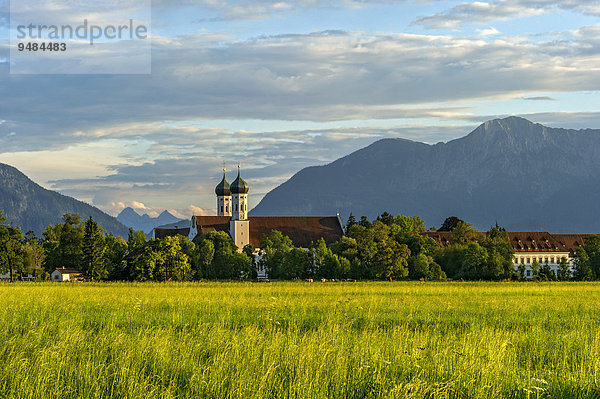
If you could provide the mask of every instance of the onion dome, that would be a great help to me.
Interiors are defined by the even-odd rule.
[[[224,170],[223,178],[221,182],[216,186],[215,191],[216,195],[219,196],[231,196],[230,185],[226,179],[225,172]]]
[[[241,178],[240,173],[240,168],[238,164],[238,176],[233,182],[230,187],[232,195],[233,194],[247,194],[249,190],[249,187],[247,183]]]

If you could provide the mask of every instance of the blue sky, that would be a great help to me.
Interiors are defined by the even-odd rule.
[[[600,4],[596,1],[555,0],[445,1],[326,0],[267,1],[201,0],[154,0],[152,8],[152,74],[144,75],[10,75],[8,1],[0,0],[0,162],[14,165],[42,185],[90,203],[114,215],[126,206],[152,214],[168,209],[182,217],[214,211],[214,186],[218,181],[223,160],[232,170],[239,161],[251,189],[251,205],[305,166],[325,164],[384,137],[400,137],[433,143],[463,136],[488,119],[516,114],[550,126],[577,128],[600,128]],[[97,15],[103,11],[74,9],[73,17],[82,18],[92,11]],[[117,4],[126,10],[128,0]]]

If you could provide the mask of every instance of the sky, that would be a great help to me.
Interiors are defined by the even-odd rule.
[[[326,164],[383,138],[396,137],[431,143],[462,137],[487,120],[515,114],[552,127],[600,128],[600,2],[593,0],[408,1],[350,0],[241,1],[237,0],[153,0],[151,12],[151,72],[142,74],[11,74],[9,29],[10,7],[8,0],[0,0],[0,162],[15,166],[43,187],[80,199],[116,216],[125,206],[154,216],[165,209],[182,218],[216,212],[214,186],[221,180],[224,161],[230,183],[235,177],[238,162],[250,189],[250,207],[256,205],[265,194],[305,167]],[[75,19],[105,13],[108,20],[118,9],[92,8],[72,11]],[[97,56],[118,61],[137,54],[110,53],[110,48]],[[54,0],[37,0],[51,8],[57,6]],[[136,1],[121,0],[119,8]],[[40,15],[49,11],[38,5]]]

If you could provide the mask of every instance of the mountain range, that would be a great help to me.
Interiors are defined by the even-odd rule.
[[[180,219],[174,216],[166,210],[161,213],[158,217],[151,217],[147,214],[142,215],[138,214],[135,210],[128,206],[127,208],[123,209],[117,217],[117,220],[126,226],[131,227],[138,231],[142,231],[146,233],[151,233],[154,228],[160,226],[174,224],[180,222]]]
[[[62,215],[66,213],[76,213],[82,216],[82,221],[87,220],[90,216],[103,228],[107,231],[127,238],[128,229],[115,218],[90,205],[78,200],[44,188],[35,183],[14,167],[0,163],[0,209],[10,225],[20,228],[24,233],[32,229],[39,237],[48,225],[62,222]]]
[[[446,217],[455,216],[474,224],[478,229],[487,229],[496,222],[510,230],[537,230],[568,233],[600,233],[600,130],[576,130],[551,128],[517,117],[486,121],[469,134],[459,139],[433,145],[402,139],[384,139],[326,165],[304,168],[284,183],[267,194],[251,212],[252,215],[332,215],[338,212],[346,219],[351,212],[358,217],[363,215],[373,218],[385,211],[395,214],[419,215],[431,226],[440,226]]]

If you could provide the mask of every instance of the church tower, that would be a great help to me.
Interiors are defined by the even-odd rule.
[[[215,191],[217,198],[217,216],[232,216],[232,210],[230,184],[227,182],[225,174],[225,166],[223,169],[223,178],[221,182],[216,186]]]
[[[249,190],[248,184],[241,178],[240,171],[240,165],[238,165],[238,175],[231,185],[230,188],[232,199],[233,210],[231,215],[233,220],[246,220],[248,211],[247,200],[247,194]]]
[[[240,169],[240,165],[238,165],[238,176],[233,182],[230,187],[232,198],[232,209],[230,225],[230,233],[239,251],[241,251],[245,245],[250,244],[248,212],[247,196],[249,189],[248,184],[241,178]]]

